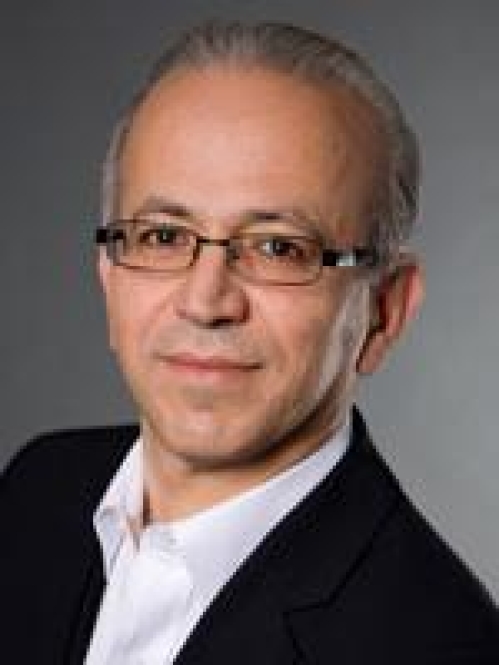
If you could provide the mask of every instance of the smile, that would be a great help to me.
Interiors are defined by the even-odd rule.
[[[190,353],[181,353],[164,357],[163,360],[173,369],[179,372],[201,375],[231,375],[244,374],[255,370],[261,367],[260,363],[255,363],[243,361],[222,356],[203,356]]]

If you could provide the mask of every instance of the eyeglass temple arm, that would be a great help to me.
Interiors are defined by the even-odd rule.
[[[367,248],[355,248],[348,250],[338,250],[328,249],[323,251],[322,258],[322,263],[324,266],[337,267],[354,267],[358,266],[369,267],[376,267],[379,263],[379,258],[375,250]]]
[[[106,227],[98,227],[95,231],[94,239],[96,244],[100,245],[104,245],[112,241],[125,239],[125,234],[122,230],[118,230]]]

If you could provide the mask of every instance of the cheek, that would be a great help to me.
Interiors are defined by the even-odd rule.
[[[368,292],[361,284],[355,284],[339,293],[330,292],[320,298],[301,301],[301,306],[296,302],[287,306],[287,312],[274,307],[273,314],[276,318],[276,334],[285,366],[280,368],[282,381],[286,382],[290,400],[295,395],[299,398],[307,395],[310,402],[318,402],[331,388],[336,390],[338,382],[347,382],[353,378],[357,358],[364,338],[368,313]]]
[[[335,309],[333,299],[327,300],[312,293],[308,299],[303,293],[298,297],[290,297],[279,299],[275,298],[272,304],[272,308],[266,307],[267,303],[262,303],[261,308],[264,320],[264,326],[271,334],[275,347],[273,363],[277,384],[292,394],[306,394],[311,390],[315,392],[314,387],[323,371],[324,363],[328,357],[336,355],[336,349],[331,349],[332,345],[337,347],[335,328]]]
[[[300,350],[300,361],[297,368],[301,371],[304,394],[308,394],[311,400],[315,401],[320,399],[327,385],[337,375],[342,355],[342,349],[338,333],[338,324],[331,318],[323,318],[318,316],[314,319],[309,319],[309,325],[304,335]]]
[[[357,360],[364,342],[369,319],[369,291],[361,284],[356,284],[348,294],[336,315],[334,323],[328,330],[322,368],[322,392],[326,391],[333,378],[343,376],[345,382],[351,382],[356,372]]]
[[[111,348],[121,356],[122,361],[131,361],[140,354],[141,348],[147,343],[147,339],[154,327],[153,323],[158,310],[164,307],[164,293],[160,290],[154,288],[154,284],[143,283],[134,276],[130,280],[121,275],[110,280],[106,295],[109,335]]]

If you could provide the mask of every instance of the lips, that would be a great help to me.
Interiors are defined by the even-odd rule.
[[[188,371],[204,373],[216,373],[245,372],[257,369],[261,366],[259,363],[222,356],[204,356],[191,353],[180,353],[169,355],[164,358],[172,367]]]

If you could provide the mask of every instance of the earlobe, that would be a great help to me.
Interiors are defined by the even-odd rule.
[[[373,291],[371,326],[367,332],[365,341],[359,356],[357,367],[359,374],[371,374],[378,369],[388,352],[416,316],[420,308],[424,295],[424,280],[421,267],[414,257],[406,256],[392,272],[383,278]]]

